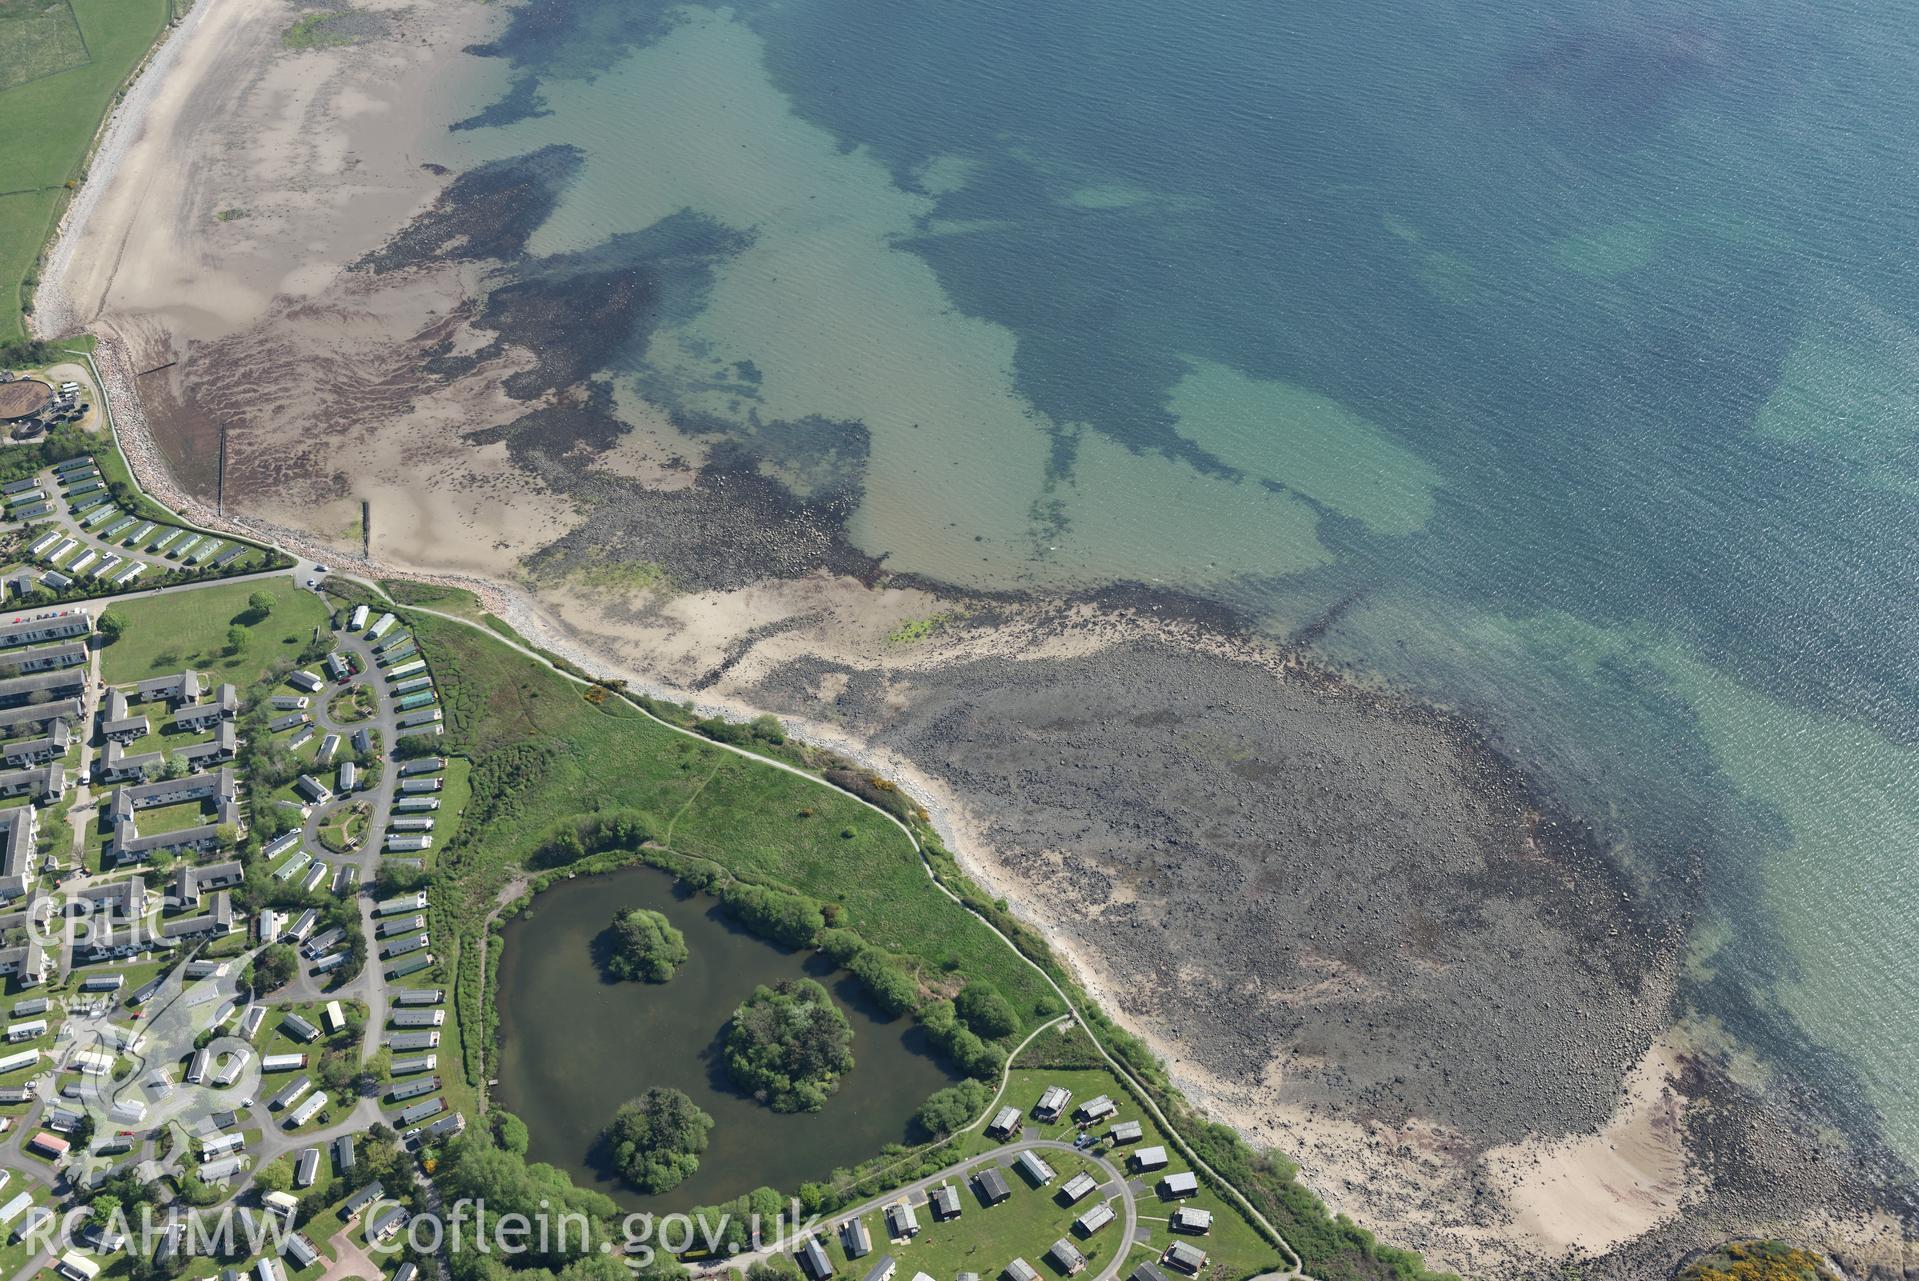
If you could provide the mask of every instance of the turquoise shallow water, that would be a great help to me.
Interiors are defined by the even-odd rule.
[[[456,134],[472,162],[567,142],[586,159],[532,249],[578,252],[645,229],[664,258],[684,227],[736,232],[660,323],[606,372],[620,391],[747,448],[865,452],[853,537],[892,568],[985,588],[1149,581],[1232,603],[1284,636],[1340,606],[1317,644],[1328,662],[1470,711],[1654,876],[1703,859],[1717,920],[1702,932],[1695,997],[1790,1071],[1812,1074],[1919,1157],[1919,1085],[1906,1066],[1919,1032],[1919,668],[1914,657],[1919,556],[1919,167],[1919,30],[1900,6],[1694,0],[1336,6],[962,3],[797,0],[667,8],[618,0],[530,0],[498,45],[501,100]]]

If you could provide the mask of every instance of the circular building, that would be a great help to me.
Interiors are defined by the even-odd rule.
[[[34,416],[46,408],[53,400],[53,390],[48,384],[32,379],[19,379],[0,384],[0,422],[10,422]]]

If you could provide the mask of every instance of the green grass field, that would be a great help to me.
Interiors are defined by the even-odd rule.
[[[75,0],[56,6],[25,0],[0,2],[0,35],[11,70],[0,74],[0,153],[7,161],[0,204],[0,342],[22,336],[23,287],[71,192],[66,183],[80,180],[83,157],[116,92],[171,18],[171,0]]]
[[[1041,1154],[1058,1176],[1050,1185],[1035,1189],[1017,1170],[1004,1170],[1013,1195],[994,1207],[983,1206],[971,1185],[960,1187],[962,1212],[959,1218],[942,1223],[933,1220],[929,1207],[919,1207],[916,1213],[923,1230],[909,1242],[886,1242],[884,1220],[878,1212],[864,1217],[874,1239],[874,1252],[860,1260],[848,1260],[837,1233],[824,1243],[836,1269],[846,1276],[861,1276],[882,1255],[891,1255],[898,1265],[898,1277],[908,1277],[918,1270],[936,1278],[952,1278],[963,1272],[975,1272],[984,1278],[996,1278],[1013,1258],[1023,1258],[1047,1278],[1064,1275],[1042,1257],[1055,1240],[1071,1239],[1088,1260],[1086,1276],[1097,1275],[1124,1245],[1122,1224],[1118,1220],[1084,1239],[1071,1229],[1075,1219],[1098,1203],[1096,1194],[1069,1208],[1056,1197],[1064,1182],[1083,1170],[1104,1177],[1090,1162],[1070,1154],[1051,1151]],[[1135,1253],[1142,1262],[1150,1257],[1143,1249]],[[1115,1197],[1115,1213],[1122,1208]]]
[[[109,683],[120,684],[178,671],[186,664],[210,674],[215,681],[229,681],[242,686],[253,684],[276,663],[293,660],[310,639],[313,629],[327,624],[327,610],[316,596],[297,587],[290,578],[256,580],[116,601],[108,609],[126,619],[125,633],[102,651],[103,676]],[[250,595],[262,591],[276,600],[267,619],[248,626],[250,641],[238,655],[225,654],[228,628],[236,624],[247,625]]]

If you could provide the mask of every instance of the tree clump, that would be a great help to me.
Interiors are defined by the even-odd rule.
[[[916,1113],[915,1122],[928,1138],[938,1139],[959,1132],[979,1116],[993,1096],[993,1092],[983,1081],[966,1080],[934,1092]]]
[[[611,978],[661,983],[671,979],[689,955],[684,936],[663,914],[649,909],[637,908],[620,912],[614,917],[603,961],[603,969]]]
[[[290,982],[298,974],[299,958],[291,946],[275,943],[264,948],[254,957],[245,976],[248,986],[256,992],[268,992],[279,988]]]
[[[634,1189],[649,1194],[663,1193],[679,1185],[696,1172],[714,1120],[685,1094],[677,1089],[654,1087],[620,1107],[604,1134],[613,1165]]]
[[[855,1065],[851,1051],[852,1029],[845,1015],[835,1006],[825,988],[811,979],[797,979],[757,988],[752,996],[735,1010],[725,1043],[725,1063],[734,1083],[777,1112],[818,1111],[837,1089],[842,1076]]]

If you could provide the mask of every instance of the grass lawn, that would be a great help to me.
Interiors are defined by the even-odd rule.
[[[156,835],[178,831],[205,824],[214,816],[211,804],[205,801],[193,801],[171,805],[159,806],[139,811],[136,822],[142,835]]]
[[[229,681],[242,686],[254,684],[276,663],[292,662],[327,618],[326,607],[312,593],[302,590],[289,578],[222,584],[180,592],[116,601],[110,610],[126,620],[125,633],[102,651],[102,672],[108,683],[121,684],[179,671],[184,664],[208,672],[215,681]],[[256,591],[274,597],[275,605],[266,619],[251,623],[248,600]],[[237,624],[249,627],[250,643],[237,655],[225,654],[228,628]]]
[[[1025,1259],[1045,1277],[1063,1275],[1042,1257],[1053,1242],[1065,1236],[1088,1258],[1087,1276],[1097,1275],[1111,1259],[1114,1250],[1124,1247],[1122,1220],[1118,1219],[1085,1240],[1072,1230],[1073,1221],[1098,1203],[1099,1192],[1068,1208],[1056,1196],[1063,1183],[1081,1170],[1103,1177],[1087,1160],[1065,1153],[1048,1152],[1041,1155],[1059,1176],[1049,1185],[1035,1189],[1016,1169],[1003,1170],[1013,1194],[997,1206],[985,1207],[971,1185],[954,1180],[961,1192],[962,1214],[944,1223],[934,1221],[929,1206],[915,1209],[923,1230],[909,1242],[886,1242],[884,1220],[879,1212],[866,1217],[875,1247],[872,1255],[857,1261],[848,1259],[836,1231],[826,1247],[837,1269],[858,1277],[882,1254],[892,1254],[903,1277],[922,1271],[936,1278],[951,1278],[966,1270],[993,1279],[1016,1257]]]
[[[376,696],[366,684],[356,684],[334,695],[327,708],[328,712],[336,722],[343,724],[356,723],[369,717],[376,709]]]
[[[30,24],[7,34],[10,49],[25,46],[39,77],[0,90],[0,153],[9,159],[8,195],[0,198],[0,280],[5,296],[0,305],[0,341],[21,336],[21,289],[71,192],[65,184],[80,177],[83,155],[120,86],[171,17],[171,0],[71,0],[71,13],[84,44],[74,39],[70,26],[40,13],[0,25],[2,31],[20,22]]]
[[[319,839],[329,852],[342,853],[357,846],[365,834],[365,814],[361,812],[361,806],[356,804],[338,809],[318,829]]]

